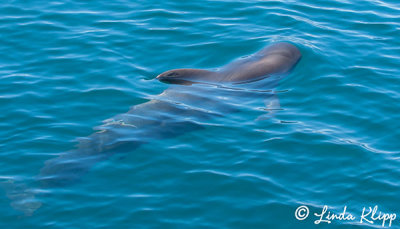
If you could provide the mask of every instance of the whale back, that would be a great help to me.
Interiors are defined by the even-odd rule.
[[[180,84],[189,84],[199,82],[229,82],[238,83],[259,80],[274,74],[284,74],[290,71],[294,67],[301,57],[301,54],[297,47],[289,43],[282,42],[274,44],[263,49],[249,57],[234,61],[221,68],[219,71],[212,71],[196,69],[175,69],[167,71],[157,76],[156,78],[164,82]]]

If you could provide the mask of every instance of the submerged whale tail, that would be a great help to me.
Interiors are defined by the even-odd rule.
[[[14,179],[7,179],[0,182],[0,187],[4,190],[6,195],[10,201],[10,206],[14,209],[18,211],[23,212],[25,216],[31,216],[36,210],[42,206],[42,203],[35,197],[35,193],[33,189],[28,188],[25,184],[20,183],[16,183]]]
[[[179,136],[185,133],[202,129],[204,121],[230,113],[239,111],[235,101],[253,100],[267,94],[266,103],[268,114],[260,117],[259,119],[267,118],[280,108],[277,96],[270,90],[244,90],[238,87],[237,88],[206,86],[199,84],[190,87],[175,86],[168,89],[151,101],[134,106],[131,110],[124,114],[118,115],[108,121],[100,127],[99,131],[82,140],[77,149],[61,154],[57,157],[47,161],[36,181],[45,186],[62,186],[76,181],[96,163],[106,159],[118,152],[128,152],[147,142]],[[248,58],[241,59],[230,64],[217,71],[213,71],[194,69],[179,69],[167,71],[157,76],[158,80],[181,84],[190,84],[206,82],[219,83],[227,82],[240,83],[255,81],[264,85],[270,83],[275,86],[281,74],[286,74],[294,67],[301,57],[300,51],[293,45],[286,43],[278,43],[265,48]],[[7,196],[11,201],[11,206],[15,209],[23,212],[28,216],[33,214],[42,204],[37,198],[37,192],[16,180],[5,177],[0,177],[0,186],[4,189]],[[220,96],[213,96],[215,88],[219,89]],[[266,79],[262,81],[256,81],[269,76],[278,76]],[[247,88],[250,84],[243,84]],[[229,97],[233,98],[230,102]]]

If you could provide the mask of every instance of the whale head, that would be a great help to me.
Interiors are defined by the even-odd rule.
[[[212,81],[213,72],[205,70],[197,69],[172,69],[174,70],[169,70],[160,74],[155,78],[163,82],[178,84],[191,84],[195,82],[206,81]]]
[[[288,73],[296,64],[301,59],[301,54],[297,47],[292,44],[284,42],[280,42],[267,47],[261,50],[248,58],[235,61],[223,67],[216,72],[212,71],[197,69],[175,69],[164,72],[156,77],[158,80],[169,83],[179,84],[208,83],[212,82],[215,83],[245,83],[260,80],[273,75],[280,74],[282,75]]]

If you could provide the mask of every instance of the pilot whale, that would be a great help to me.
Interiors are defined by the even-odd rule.
[[[242,83],[250,81],[259,80],[274,74],[282,74],[288,72],[297,63],[301,56],[301,54],[297,47],[289,43],[283,42],[274,44],[263,49],[250,57],[228,64],[218,71],[212,71],[197,69],[175,69],[167,71],[157,76],[156,78],[162,81],[174,83],[185,82],[231,82]]]
[[[250,101],[259,100],[260,95],[266,95],[259,87],[264,84],[257,84],[257,90],[243,90],[253,82],[270,82],[264,79],[277,75],[285,75],[294,67],[301,57],[301,53],[297,47],[289,43],[282,42],[271,45],[248,57],[237,60],[217,70],[185,69],[177,69],[169,70],[158,75],[156,79],[170,84],[169,88],[159,95],[153,97],[147,102],[134,106],[126,113],[118,115],[105,121],[103,125],[96,128],[97,132],[80,140],[76,148],[61,154],[57,157],[46,161],[36,180],[40,188],[45,188],[68,185],[80,179],[95,163],[104,160],[117,153],[130,152],[143,144],[154,141],[173,137],[204,128],[203,124],[209,120],[221,118],[226,114],[237,112],[241,109],[232,102],[228,102],[229,98],[233,98],[232,101]],[[40,202],[34,200],[36,193],[24,185],[11,180],[1,183],[12,202],[11,206],[30,215],[41,206]]]

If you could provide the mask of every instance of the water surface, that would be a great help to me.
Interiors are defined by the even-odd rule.
[[[311,228],[316,218],[312,215],[326,205],[339,214],[347,205],[347,211],[359,216],[362,208],[377,205],[381,211],[398,213],[399,218],[392,224],[392,228],[400,227],[400,167],[399,60],[400,4],[395,1],[234,1],[88,1],[71,1],[11,1],[0,3],[0,103],[2,110],[0,117],[0,171],[2,182],[14,182],[33,189],[42,205],[29,218],[19,209],[11,206],[5,190],[0,191],[0,225],[5,228],[90,228],[94,227],[117,228]],[[94,127],[102,125],[102,121],[126,112],[133,106],[150,101],[170,86],[153,79],[162,72],[174,68],[195,68],[214,69],[255,52],[267,45],[278,41],[288,41],[297,45],[304,56],[297,67],[276,86],[267,89],[268,94],[242,103],[237,97],[234,104],[213,99],[215,107],[202,107],[209,111],[219,111],[220,115],[204,120],[195,120],[202,127],[170,138],[152,141],[94,164],[73,184],[60,187],[36,186],[36,179],[45,162],[75,148],[79,138],[91,135]],[[264,113],[264,102],[272,92],[278,96],[281,109],[267,119],[256,119]],[[295,209],[301,205],[309,206],[310,217],[301,222],[294,217]],[[348,228],[357,222],[335,222],[318,226],[325,228]],[[184,121],[188,116],[174,114],[175,120]],[[222,112],[225,104],[236,112]]]

